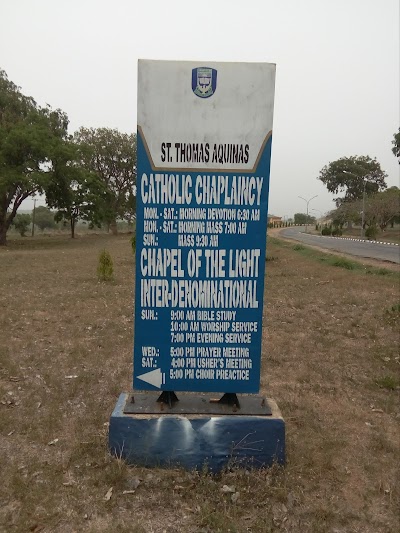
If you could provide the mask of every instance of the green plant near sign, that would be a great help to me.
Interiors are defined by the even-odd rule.
[[[97,273],[99,281],[111,281],[114,279],[113,274],[114,271],[112,258],[110,254],[107,250],[103,250],[100,255],[97,269]]]

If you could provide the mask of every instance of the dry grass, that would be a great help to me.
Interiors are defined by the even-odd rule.
[[[294,245],[270,238],[267,271],[262,390],[276,399],[287,422],[287,467],[283,469],[228,471],[218,476],[183,471],[128,467],[107,454],[107,422],[119,393],[130,389],[132,365],[133,270],[129,236],[92,235],[72,241],[64,236],[19,240],[0,252],[0,531],[174,533],[249,532],[334,532],[387,533],[399,530],[399,404],[398,305],[400,301],[398,275],[334,266],[315,254],[293,249]],[[99,284],[96,273],[99,251],[109,249],[114,262],[115,282]],[[236,503],[220,490],[224,484],[234,486],[241,495]],[[114,492],[108,502],[103,499],[111,486]],[[123,490],[136,490],[133,494],[123,494]]]

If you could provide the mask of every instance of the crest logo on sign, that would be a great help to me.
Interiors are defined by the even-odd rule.
[[[192,70],[192,89],[195,95],[201,98],[207,98],[213,95],[216,89],[217,77],[217,70],[207,67],[199,67]]]

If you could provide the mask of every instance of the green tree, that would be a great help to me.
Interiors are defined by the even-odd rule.
[[[310,224],[315,222],[316,220],[317,219],[313,216],[302,213],[295,213],[294,216],[294,223],[297,224]]]
[[[68,117],[60,110],[53,110],[48,106],[44,108],[39,107],[32,98],[24,96],[16,85],[9,80],[5,72],[0,69],[0,245],[5,245],[7,232],[14,219],[21,204],[26,198],[37,193],[42,193],[52,175],[52,155],[57,145],[67,137]]]
[[[81,128],[75,135],[75,140],[81,147],[81,166],[94,173],[98,176],[108,194],[107,201],[103,206],[102,218],[109,226],[115,235],[117,232],[117,219],[124,219],[131,221],[136,209],[136,174],[137,156],[136,135],[130,135],[122,133],[115,129],[104,128],[94,129]]]
[[[398,132],[394,134],[394,138],[392,141],[393,146],[392,149],[393,154],[398,158],[399,163],[400,165],[400,127]]]
[[[54,217],[54,213],[46,206],[38,206],[32,213],[32,222],[34,219],[34,224],[42,231],[45,229],[51,229],[56,226],[56,222]]]
[[[97,174],[82,167],[80,163],[80,148],[76,143],[67,142],[60,146],[54,158],[54,177],[46,188],[46,199],[49,206],[57,210],[55,217],[56,221],[64,220],[69,222],[72,238],[75,238],[75,229],[78,219],[89,221],[93,224],[99,226],[108,202],[108,193],[103,183],[99,178]]]
[[[31,222],[31,216],[28,214],[17,214],[14,218],[12,223],[17,231],[19,232],[22,237],[24,237],[25,236]]]
[[[367,196],[386,188],[386,184],[385,179],[387,175],[381,168],[376,159],[372,159],[368,156],[352,156],[350,157],[344,157],[336,161],[330,163],[321,170],[318,179],[322,181],[327,188],[329,192],[336,194],[341,193],[345,194],[334,199],[338,207],[344,202],[352,201],[363,198],[364,184]]]

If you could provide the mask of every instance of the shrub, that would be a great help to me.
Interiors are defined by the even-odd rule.
[[[322,229],[322,235],[329,236],[332,234],[332,231],[330,227],[326,226]]]
[[[342,235],[342,231],[341,229],[337,227],[338,228],[334,228],[331,233],[332,236],[340,236]]]
[[[378,232],[378,230],[376,226],[370,226],[366,229],[365,233],[365,237],[369,240],[376,240]]]
[[[136,233],[134,233],[131,238],[131,244],[133,253],[135,253],[136,249]]]
[[[103,250],[99,257],[99,261],[97,269],[97,273],[99,281],[109,281],[113,280],[113,262],[110,254],[107,250]]]

